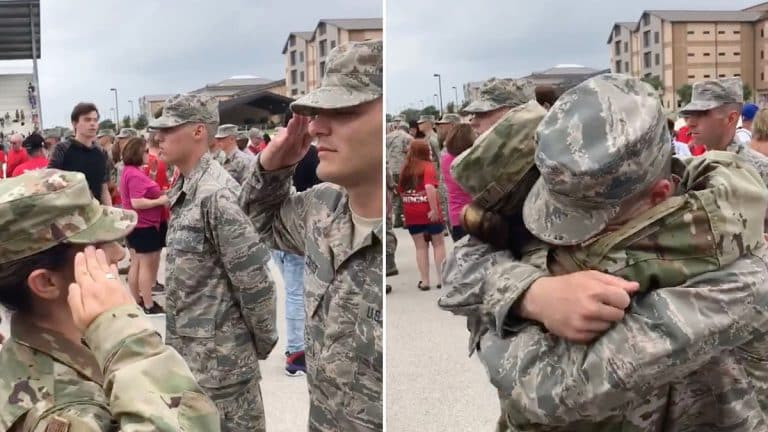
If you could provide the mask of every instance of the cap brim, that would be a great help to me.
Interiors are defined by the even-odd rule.
[[[382,97],[381,93],[373,92],[351,91],[347,88],[335,87],[321,87],[313,91],[297,100],[290,105],[291,110],[297,114],[307,116],[313,115],[320,110],[331,110],[352,107],[376,100]]]
[[[228,135],[230,134],[222,135],[218,135],[218,134],[214,136],[214,138],[219,139],[228,137],[233,136],[237,136],[235,135]]]
[[[618,213],[618,206],[611,207],[606,209],[579,209],[562,206],[550,195],[542,178],[539,178],[529,193],[525,201],[523,209],[523,218],[525,225],[531,233],[541,240],[550,244],[568,246],[582,243],[590,239],[602,231],[610,220]]]
[[[496,109],[501,107],[502,105],[495,104],[488,101],[476,101],[471,103],[461,111],[468,113],[480,113],[492,111]]]
[[[189,122],[183,122],[176,120],[178,119],[162,116],[158,118],[153,120],[149,124],[147,128],[150,129],[167,129],[175,127]]]
[[[690,103],[678,111],[681,113],[690,112],[697,112],[708,111],[712,109],[716,108],[722,105],[721,103],[713,102],[695,101]]]
[[[98,219],[84,230],[76,234],[69,237],[65,242],[75,244],[89,244],[104,243],[119,240],[127,236],[134,228],[137,222],[137,214],[133,211],[113,207],[101,206],[102,213]]]

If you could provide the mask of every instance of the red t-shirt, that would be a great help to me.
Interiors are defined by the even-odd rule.
[[[675,139],[676,141],[681,142],[686,144],[690,143],[691,139],[691,134],[688,126],[682,126],[677,132]]]
[[[170,187],[170,186],[167,176],[167,167],[165,163],[154,155],[150,154],[148,156],[148,163],[142,167],[142,171],[159,186],[163,192],[167,191]],[[170,212],[167,206],[163,206],[161,220],[164,221],[168,221],[170,217]]]
[[[426,185],[432,185],[437,189],[438,183],[434,167],[430,162],[423,161],[423,174],[421,180],[414,189],[404,190],[398,184],[398,190],[402,199],[403,214],[406,226],[433,224],[434,222],[430,221],[428,214],[430,210],[426,189]],[[441,215],[438,204],[438,214]]]
[[[5,152],[1,150],[0,151],[0,179],[4,178],[4,173],[3,166],[6,162]]]
[[[27,152],[25,148],[21,148],[17,150],[10,149],[7,160],[7,172],[10,178],[16,167],[28,161],[29,157]]]
[[[9,177],[15,177],[20,175],[28,171],[40,169],[47,168],[48,163],[48,159],[43,156],[36,156],[21,164],[17,166]]]

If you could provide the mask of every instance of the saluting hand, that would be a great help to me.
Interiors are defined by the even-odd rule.
[[[294,165],[301,161],[306,154],[308,150],[312,140],[308,130],[310,118],[305,116],[295,115],[288,123],[287,127],[280,130],[278,134],[260,154],[259,158],[261,166],[268,171],[276,170]]]

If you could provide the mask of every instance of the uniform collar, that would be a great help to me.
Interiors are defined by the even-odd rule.
[[[175,205],[176,200],[179,198],[182,192],[186,195],[193,196],[196,190],[198,184],[201,179],[210,166],[212,160],[212,157],[209,152],[205,152],[202,156],[197,164],[187,176],[181,174],[174,185],[169,192],[168,195],[171,206]]]
[[[45,354],[77,371],[92,381],[102,385],[104,380],[101,368],[92,352],[83,345],[73,343],[62,334],[53,330],[38,326],[18,314],[13,314],[11,321],[11,329],[12,339],[18,343]]]
[[[352,218],[352,214],[349,204],[349,195],[344,191],[342,191],[342,197],[337,207],[337,209],[332,215],[324,230],[326,234],[326,238],[330,239],[329,244],[330,248],[333,252],[333,260],[332,264],[334,268],[338,268],[345,260],[358,251],[374,244],[377,238],[381,244],[383,233],[383,223],[380,223],[375,230],[367,234],[361,243],[355,247],[353,244],[353,234],[354,224]]]
[[[733,152],[738,154],[742,152],[747,146],[737,141],[735,136],[735,134],[730,143],[726,146],[725,151]]]

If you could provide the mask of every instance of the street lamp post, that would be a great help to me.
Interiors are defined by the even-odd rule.
[[[454,111],[457,112],[459,111],[458,99],[458,95],[457,88],[456,86],[451,87],[453,88],[455,96],[455,102]]]
[[[443,107],[442,90],[441,79],[441,75],[437,73],[434,73],[433,76],[438,78],[439,101],[440,107],[440,114],[442,117],[443,113]]]
[[[110,109],[110,117],[113,118],[115,117],[115,110],[112,106]],[[119,126],[117,122],[115,122],[116,127],[119,129]]]
[[[116,121],[118,130],[120,127],[119,109],[118,102],[118,93],[116,88],[111,88],[110,91],[113,91],[115,95],[115,111],[117,122]]]
[[[134,120],[134,107],[133,100],[128,100],[129,105],[130,103],[131,111],[131,124],[133,124]]]
[[[420,109],[424,109],[425,105],[424,100],[420,100],[419,103],[420,101]]]
[[[434,93],[436,94],[433,94],[433,97],[435,105],[438,105],[439,101],[438,100],[438,94]]]

